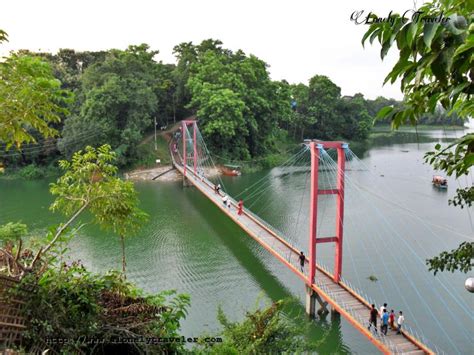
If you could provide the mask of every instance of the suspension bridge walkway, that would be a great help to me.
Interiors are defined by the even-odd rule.
[[[352,288],[340,279],[340,266],[337,261],[342,259],[342,234],[343,198],[338,204],[338,211],[340,223],[336,237],[316,238],[315,231],[316,220],[312,221],[313,230],[309,256],[305,258],[305,265],[301,269],[300,262],[300,251],[286,241],[281,233],[247,208],[243,207],[240,215],[237,201],[231,197],[226,195],[230,203],[230,207],[222,201],[225,193],[215,190],[215,184],[204,175],[199,163],[199,150],[196,136],[197,126],[196,121],[183,121],[180,131],[170,143],[170,152],[174,166],[183,176],[187,183],[195,187],[208,199],[212,202],[226,215],[241,227],[244,231],[305,283],[307,292],[306,305],[307,312],[314,315],[317,302],[321,307],[318,312],[327,312],[327,306],[344,317],[351,325],[384,354],[435,354],[415,335],[406,330],[402,330],[400,334],[394,331],[390,331],[383,335],[368,329],[369,313],[372,305]],[[340,249],[336,256],[336,264],[334,274],[324,267],[315,262],[313,269],[311,259],[315,261],[315,255],[316,243],[335,242]],[[343,186],[344,175],[342,172],[339,176],[338,189],[319,190],[312,183],[312,194],[317,202],[317,194],[334,194],[341,197]],[[345,146],[332,142],[326,146],[342,150]],[[312,168],[312,178],[317,185],[317,168]],[[320,157],[316,153],[312,158],[312,164],[317,164]],[[311,150],[323,144],[311,142]],[[188,125],[193,127],[193,133],[188,132]],[[340,168],[344,169],[343,164]]]

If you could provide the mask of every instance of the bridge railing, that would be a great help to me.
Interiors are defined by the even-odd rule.
[[[364,326],[368,325],[368,319],[362,317],[359,313],[355,311],[355,309],[344,301],[342,299],[338,294],[332,291],[318,279],[316,281],[317,288],[318,287],[321,289],[330,297],[346,312],[350,314],[352,318],[353,318],[360,324]],[[391,353],[396,354],[402,353],[398,349],[394,343],[384,336],[378,333],[373,332],[373,337],[375,338],[383,344],[389,349]]]
[[[410,337],[434,350],[436,354],[444,354],[446,353],[435,344],[429,341],[422,332],[416,328],[405,323],[403,327],[402,333],[406,336]],[[343,277],[341,277],[341,282],[347,286],[352,290],[359,295],[370,304],[377,304],[377,302],[372,298],[358,288],[354,286],[351,282]],[[368,320],[355,313],[350,306],[348,312],[362,324],[368,323]],[[331,295],[331,297],[336,297],[335,299],[339,304],[340,300],[335,293],[329,291],[327,287],[321,287],[325,292],[328,291]],[[328,268],[324,265],[319,265],[324,271],[329,272]],[[381,338],[380,334],[377,334],[377,338]]]

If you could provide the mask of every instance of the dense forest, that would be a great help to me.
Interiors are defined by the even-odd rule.
[[[190,115],[197,115],[201,129],[213,152],[229,159],[250,159],[274,153],[281,141],[297,141],[309,137],[328,139],[361,140],[367,138],[379,109],[387,105],[402,106],[402,102],[382,97],[369,101],[360,94],[341,96],[341,89],[326,76],[314,75],[307,84],[290,84],[286,81],[271,81],[267,63],[253,55],[248,55],[240,50],[234,52],[223,47],[221,41],[209,39],[197,45],[190,42],[174,46],[177,64],[165,64],[154,59],[158,53],[145,44],[129,46],[126,50],[112,50],[93,52],[79,52],[69,49],[60,49],[57,54],[31,52],[23,50],[15,54],[18,60],[39,57],[45,62],[42,70],[45,77],[52,76],[59,81],[64,94],[59,104],[64,108],[61,120],[52,126],[60,132],[60,138],[43,140],[38,138],[38,144],[25,145],[20,152],[13,148],[1,158],[4,165],[13,167],[50,165],[61,157],[69,158],[72,154],[88,145],[98,146],[105,143],[111,144],[118,157],[118,166],[127,167],[141,158],[140,143],[154,128],[155,120],[158,127],[166,126]],[[442,109],[418,122],[426,124],[463,124],[457,116],[448,117]]]

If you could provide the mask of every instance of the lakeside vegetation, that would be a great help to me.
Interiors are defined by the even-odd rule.
[[[257,161],[260,167],[273,166],[282,160],[288,145],[300,143],[303,138],[340,139],[351,141],[367,139],[379,109],[390,103],[398,107],[404,104],[395,100],[381,97],[369,101],[360,94],[341,96],[341,89],[326,76],[314,75],[307,84],[291,84],[284,80],[278,81],[271,80],[266,62],[241,50],[233,51],[226,49],[219,40],[208,39],[197,45],[187,41],[174,47],[177,64],[163,63],[155,60],[158,53],[145,44],[129,46],[126,50],[91,51],[77,52],[71,49],[62,49],[55,53],[35,53],[25,50],[18,51],[9,58],[14,74],[9,74],[12,78],[36,69],[39,79],[49,83],[51,93],[56,95],[50,116],[51,130],[44,138],[32,127],[25,127],[31,136],[21,148],[11,147],[1,155],[0,161],[5,167],[7,173],[26,178],[39,178],[50,175],[58,160],[71,157],[74,152],[83,149],[88,145],[97,146],[109,143],[117,155],[117,163],[121,170],[153,166],[158,157],[163,163],[170,162],[163,137],[159,136],[157,152],[148,138],[153,131],[156,119],[157,129],[174,123],[191,115],[197,115],[201,130],[211,150],[221,162]],[[463,123],[455,114],[448,118],[441,108],[435,114],[429,115],[419,123],[436,124],[443,120],[447,125]]]

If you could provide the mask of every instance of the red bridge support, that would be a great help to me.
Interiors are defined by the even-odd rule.
[[[197,149],[197,120],[183,120],[181,123],[182,136],[183,150],[183,172],[184,178],[186,178],[187,164],[187,140],[185,132],[188,126],[193,126],[193,169],[195,174],[197,174],[197,160],[198,156]]]
[[[343,142],[335,142],[313,141],[310,142],[311,164],[311,182],[310,205],[310,225],[309,248],[309,273],[307,282],[310,286],[314,283],[316,267],[316,249],[318,243],[336,242],[335,255],[335,260],[333,278],[334,282],[339,283],[342,271],[343,237],[344,203],[344,185],[345,163],[345,150],[349,146]],[[337,195],[336,214],[336,235],[333,237],[317,237],[317,224],[318,196],[322,194],[333,194]],[[320,157],[324,149],[330,149],[333,148],[337,150],[338,158],[337,188],[330,190],[320,190],[319,187],[318,173]]]

